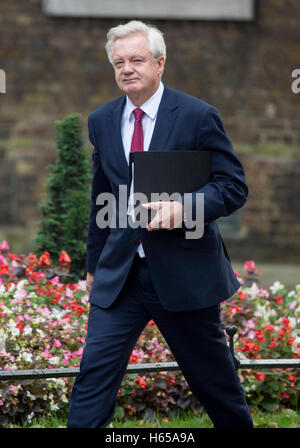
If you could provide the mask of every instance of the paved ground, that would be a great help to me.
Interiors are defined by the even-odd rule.
[[[295,289],[295,285],[300,284],[300,265],[279,264],[265,263],[256,263],[256,267],[262,269],[261,277],[261,282],[264,287],[268,287],[274,283],[275,281],[279,281],[285,285],[287,289],[291,290]],[[232,261],[232,265],[234,269],[238,271],[240,274],[243,273],[243,263],[236,262]]]

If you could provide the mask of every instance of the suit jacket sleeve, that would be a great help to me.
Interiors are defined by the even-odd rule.
[[[88,119],[89,138],[94,148],[92,156],[93,164],[93,174],[91,190],[91,199],[90,212],[88,226],[87,252],[86,261],[86,271],[90,273],[94,274],[96,269],[96,265],[101,252],[106,242],[107,237],[109,233],[109,228],[107,227],[103,229],[98,227],[96,221],[96,216],[98,212],[103,206],[96,205],[96,200],[98,195],[103,192],[112,192],[111,187],[103,171],[98,148],[95,138],[94,130],[91,115]]]
[[[187,214],[187,220],[196,220],[196,193],[204,193],[204,220],[205,224],[215,220],[222,216],[227,216],[241,207],[246,202],[248,195],[248,189],[243,168],[225,131],[222,119],[217,109],[210,105],[200,125],[197,142],[199,150],[213,150],[211,160],[211,174],[209,182],[198,190],[187,196],[185,203],[185,207]]]

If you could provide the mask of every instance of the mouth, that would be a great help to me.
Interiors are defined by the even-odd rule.
[[[132,78],[134,79],[123,79],[123,82],[130,82],[128,83],[133,82],[139,80],[136,78]]]

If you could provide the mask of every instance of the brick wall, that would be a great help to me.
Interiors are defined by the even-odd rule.
[[[99,105],[120,94],[113,80],[113,73],[104,50],[105,36],[107,29],[123,20],[48,17],[43,14],[40,0],[2,0],[0,6],[0,67],[6,71],[6,95],[0,95],[0,237],[11,237],[17,249],[29,247],[28,234],[32,234],[39,216],[37,205],[43,194],[47,165],[54,160],[54,121],[74,112],[81,112],[84,122],[89,113]],[[299,0],[271,0],[257,2],[256,18],[253,22],[153,21],[165,34],[168,53],[164,81],[170,86],[201,98],[216,106],[222,114],[227,131],[234,144],[284,144],[300,147],[299,96],[291,92],[291,71],[300,66]],[[300,187],[293,179],[292,172],[299,170],[299,164],[288,155],[282,157],[243,155],[252,197],[243,209],[242,227],[246,229],[243,247],[253,248],[251,241],[259,235],[267,248],[268,237],[273,251],[280,251],[282,246],[293,256],[296,246],[289,231],[291,226],[299,237],[299,207],[296,202],[296,188]],[[278,194],[282,205],[296,209],[293,213],[278,214]],[[257,190],[259,182],[264,190]],[[234,243],[230,243],[236,256]],[[278,181],[282,184],[278,193]]]

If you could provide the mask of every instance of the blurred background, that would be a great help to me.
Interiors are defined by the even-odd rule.
[[[262,279],[267,287],[276,279],[291,287],[300,282],[300,187],[300,94],[292,92],[292,71],[300,68],[300,8],[298,0],[212,0],[208,2],[204,0],[132,0],[88,1],[68,0],[0,0],[0,68],[6,73],[6,94],[0,94],[0,239],[9,241],[11,252],[26,253],[35,249],[33,241],[40,217],[39,204],[44,193],[48,167],[57,157],[55,146],[55,122],[74,112],[82,114],[85,143],[91,153],[92,149],[87,137],[86,119],[91,111],[120,93],[114,82],[113,70],[107,59],[104,47],[108,28],[132,19],[140,19],[156,25],[164,34],[167,46],[167,60],[163,81],[171,87],[195,96],[215,106],[222,115],[227,133],[244,167],[249,190],[249,199],[242,209],[218,222],[234,268],[240,272],[245,260],[254,260],[257,266],[262,268]]]

